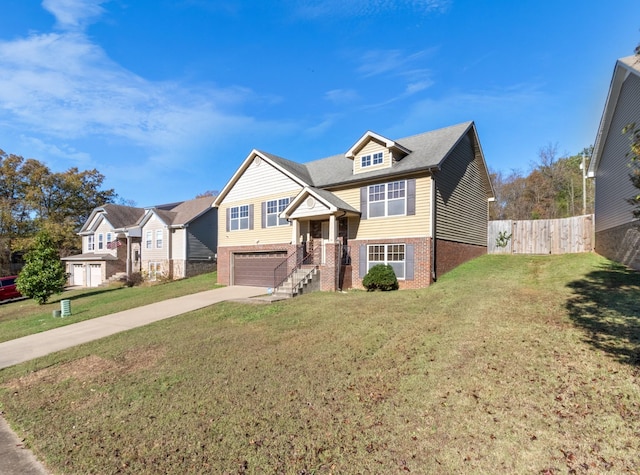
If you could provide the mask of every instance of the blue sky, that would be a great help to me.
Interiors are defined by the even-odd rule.
[[[45,162],[53,171],[97,168],[121,197],[143,206],[190,199],[207,190],[221,190],[253,147],[302,163],[347,151],[368,129],[394,139],[470,120],[475,121],[487,163],[492,170],[527,172],[543,147],[556,144],[560,155],[575,154],[594,142],[616,58],[631,55],[640,38],[637,0],[516,0],[285,0],[279,1],[165,0],[2,0],[0,7],[0,150]]]

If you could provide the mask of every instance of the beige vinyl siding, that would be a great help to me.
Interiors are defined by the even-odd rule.
[[[172,259],[177,259],[182,260],[186,259],[185,253],[185,249],[186,229],[181,228],[170,230],[171,236],[171,252],[170,254]]]
[[[152,261],[166,259],[169,257],[168,251],[169,241],[166,226],[162,221],[158,219],[156,215],[153,214],[142,229],[142,254],[144,261]],[[157,229],[162,231],[163,240],[161,249],[156,247],[156,233]],[[151,238],[152,244],[151,249],[147,248],[147,234],[148,230],[152,233]]]
[[[358,220],[350,220],[349,227],[349,239],[369,239],[415,237],[427,237],[431,235],[430,210],[431,180],[429,175],[416,178],[416,190],[415,215],[373,218]],[[369,184],[348,189],[333,191],[334,194],[355,208],[360,210],[360,188]],[[395,178],[389,181],[396,181],[403,178]],[[375,182],[382,183],[386,181]]]
[[[623,83],[603,149],[599,165],[596,173],[595,206],[595,231],[598,232],[616,227],[632,221],[632,212],[633,206],[626,202],[627,199],[637,194],[638,190],[634,187],[629,178],[629,159],[626,155],[630,150],[630,142],[628,136],[622,134],[622,130],[627,123],[634,122],[640,125],[640,77],[634,74],[630,74]]]
[[[247,201],[231,202],[226,198],[223,203],[219,208],[218,215],[218,246],[224,247],[229,246],[285,243],[289,243],[292,239],[292,229],[290,225],[270,227],[262,228],[262,202],[286,197],[293,198],[303,189],[299,186],[298,189],[289,192],[259,196]],[[241,230],[227,231],[227,209],[243,205],[253,205],[253,229],[245,230]]]
[[[382,144],[375,140],[371,139],[357,154],[354,159],[354,175],[362,172],[366,172],[383,168],[391,168],[391,155],[388,149]],[[373,165],[363,168],[361,166],[361,157],[367,155],[371,155],[378,152],[383,152],[383,161],[381,164]]]
[[[235,203],[245,204],[248,202],[255,202],[256,199],[263,196],[273,196],[273,190],[279,190],[278,196],[294,197],[302,188],[299,184],[275,168],[270,164],[262,159],[258,161],[259,165],[254,161],[239,178],[232,188],[225,197],[223,201],[224,204]]]
[[[479,161],[475,157],[471,134],[467,134],[445,160],[440,171],[435,173],[436,191],[436,238],[468,244],[487,246],[487,220],[488,206],[487,195]]]
[[[108,254],[116,256],[117,250],[115,249],[111,250],[107,249],[107,234],[110,233],[112,234],[112,240],[115,240],[116,238],[115,234],[111,225],[106,219],[102,219],[96,230],[94,234],[94,243],[95,245],[94,252],[101,254]],[[99,233],[103,235],[103,248],[98,250],[98,237]]]

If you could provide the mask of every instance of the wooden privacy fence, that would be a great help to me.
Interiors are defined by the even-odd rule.
[[[518,221],[509,220],[489,221],[488,226],[488,253],[493,254],[556,254],[590,252],[594,247],[594,234],[593,215],[585,215],[570,218],[558,219],[524,220]]]

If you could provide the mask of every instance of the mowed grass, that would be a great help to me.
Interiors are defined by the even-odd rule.
[[[40,305],[30,298],[4,302],[0,306],[0,342],[6,341],[82,321],[184,295],[216,288],[217,274],[214,272],[180,280],[136,287],[124,287],[120,284],[98,288],[65,290],[62,294],[52,296],[47,304]],[[72,315],[62,318],[52,318],[53,311],[61,309],[60,299],[70,299]]]
[[[640,277],[592,254],[548,257],[486,256],[457,268],[427,290],[384,293],[315,293],[272,305],[224,303],[0,371],[0,410],[42,461],[56,474],[389,474],[393,473],[482,474],[638,473],[640,469],[640,307]]]

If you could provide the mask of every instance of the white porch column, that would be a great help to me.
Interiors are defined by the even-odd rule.
[[[336,242],[337,234],[337,229],[336,222],[337,224],[336,216],[332,214],[331,216],[330,214],[329,225],[329,238],[328,242],[330,243],[334,243]]]
[[[301,242],[299,242],[300,238],[300,224],[298,220],[299,219],[293,219],[292,222],[292,237],[291,242],[293,245],[297,245]]]

